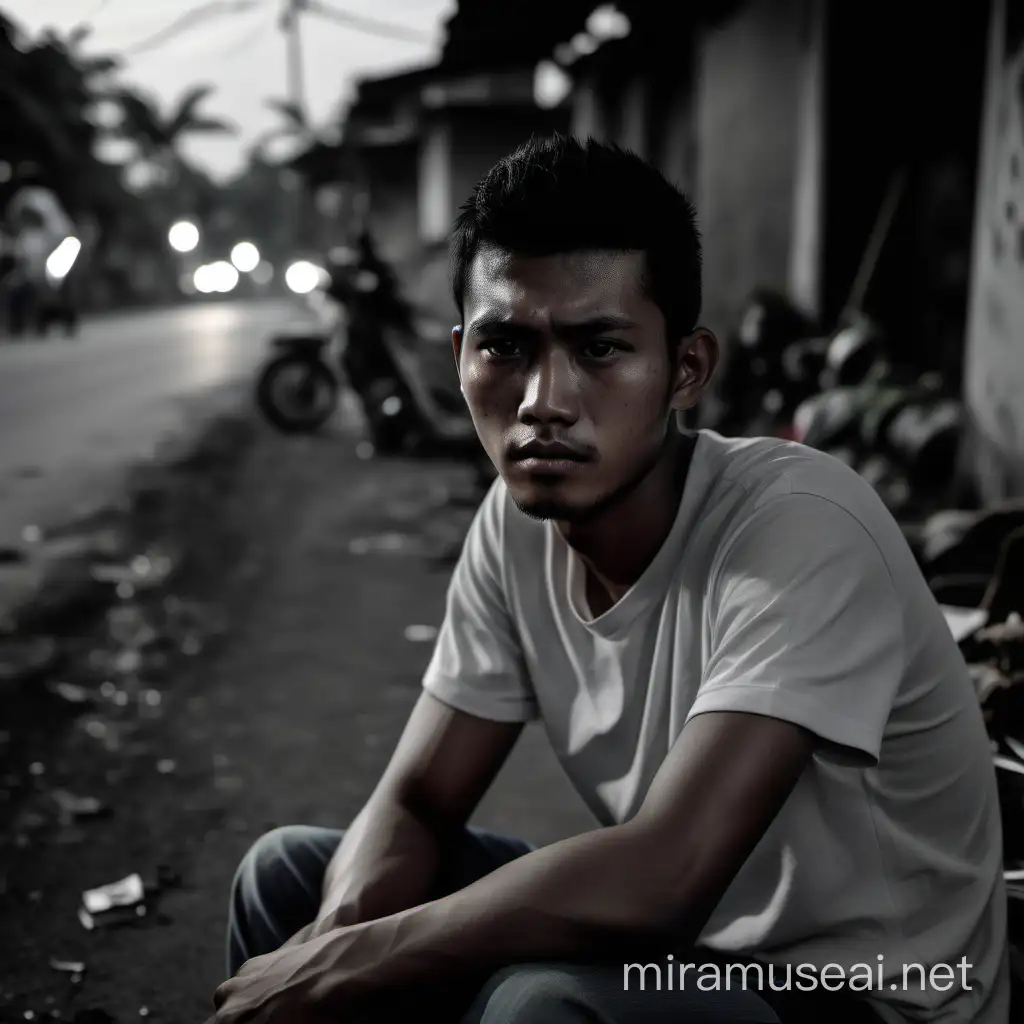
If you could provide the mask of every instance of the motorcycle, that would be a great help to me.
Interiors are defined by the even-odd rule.
[[[334,263],[312,300],[323,326],[322,330],[275,337],[270,343],[274,354],[261,370],[256,387],[257,403],[269,422],[286,433],[312,433],[325,426],[337,408],[343,383],[351,389],[362,411],[374,449],[381,454],[425,454],[435,449],[476,457],[480,448],[466,407],[444,382],[429,383],[422,364],[426,348],[439,348],[424,332],[438,333],[440,326],[417,324],[385,268],[350,260]]]

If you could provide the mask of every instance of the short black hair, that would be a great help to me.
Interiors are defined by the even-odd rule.
[[[663,312],[670,342],[693,332],[700,314],[702,250],[694,206],[687,196],[640,156],[616,145],[557,133],[533,138],[494,165],[476,185],[457,218],[451,238],[450,251],[452,295],[462,317],[469,267],[480,247],[491,245],[516,254],[542,256],[590,250],[644,251],[643,291]]]

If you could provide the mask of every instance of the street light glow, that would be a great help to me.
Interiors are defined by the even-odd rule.
[[[227,293],[231,291],[237,286],[239,279],[238,271],[229,263],[225,261],[218,261],[214,263],[203,265],[197,268],[193,276],[193,282],[197,290],[203,294],[218,293]]]
[[[268,284],[272,281],[274,274],[274,269],[272,264],[263,259],[258,266],[252,271],[252,279],[258,286],[264,286]]]
[[[195,270],[193,277],[193,282],[197,291],[204,294],[212,293],[215,290],[212,283],[209,265],[202,265]]]
[[[260,255],[258,249],[252,242],[242,241],[234,246],[231,253],[231,262],[239,272],[252,272],[258,265],[260,261]]]
[[[218,261],[210,265],[210,278],[214,291],[221,293],[227,293],[233,290],[239,282],[239,273],[228,261]]]
[[[304,260],[299,260],[291,264],[287,269],[285,276],[285,281],[289,289],[298,294],[307,294],[315,289],[319,283],[321,271],[315,264]]]
[[[181,253],[191,252],[196,248],[199,242],[199,230],[193,223],[186,221],[179,221],[170,228],[168,234],[168,241],[172,248]]]

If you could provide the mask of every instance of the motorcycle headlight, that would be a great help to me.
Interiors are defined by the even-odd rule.
[[[55,283],[60,281],[67,276],[75,262],[81,249],[81,243],[75,236],[68,236],[55,248],[46,260],[46,272],[49,279]]]

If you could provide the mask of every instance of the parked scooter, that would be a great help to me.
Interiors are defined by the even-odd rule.
[[[269,421],[288,433],[317,431],[330,419],[338,405],[342,381],[350,387],[361,408],[373,446],[379,454],[415,454],[438,450],[475,457],[481,452],[466,406],[443,386],[430,386],[420,363],[423,346],[433,343],[417,334],[410,309],[399,294],[394,276],[364,237],[358,253],[348,260],[334,263],[313,298],[324,326],[322,330],[273,338],[274,355],[262,369],[257,384],[257,402]]]

